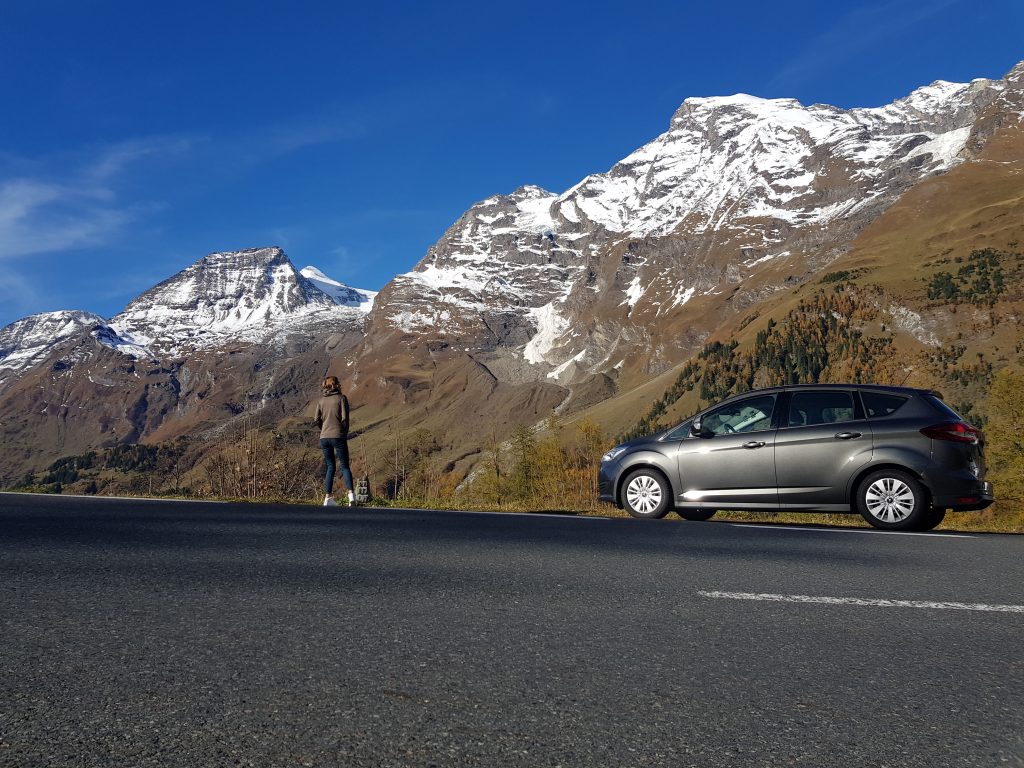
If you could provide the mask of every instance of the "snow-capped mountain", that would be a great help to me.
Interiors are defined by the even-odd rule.
[[[29,316],[0,329],[0,378],[11,372],[23,370],[45,360],[54,344],[98,328],[106,327],[106,319],[91,313],[79,311],[56,311]]]
[[[0,329],[0,383],[10,376],[44,362],[48,358],[54,347],[76,337],[89,337],[97,343],[136,357],[146,356],[147,351],[118,336],[101,316],[82,311],[56,311],[29,316]]]
[[[335,304],[359,309],[361,311],[368,313],[378,292],[352,288],[329,277],[314,266],[306,266],[299,273],[325,294],[332,298]]]
[[[311,266],[302,276],[279,247],[211,254],[138,297],[112,320],[82,311],[53,312],[27,317],[0,330],[0,431],[7,449],[0,454],[0,474],[10,467],[119,442],[132,442],[153,436],[218,432],[234,414],[257,412],[272,420],[299,411],[309,388],[317,388],[329,355],[342,354],[360,341],[375,293],[347,287]]]
[[[299,273],[281,248],[264,248],[211,254],[139,296],[110,321],[86,311],[59,311],[30,316],[0,329],[0,380],[45,361],[55,346],[77,336],[89,336],[95,343],[134,358],[160,358],[231,344],[260,342],[280,335],[325,331],[324,335],[362,329],[376,293],[348,287],[311,266]]]
[[[398,276],[378,297],[370,318],[373,335],[392,333],[443,338],[456,347],[485,354],[477,358],[517,379],[566,381],[618,367],[639,344],[675,357],[700,340],[691,335],[664,333],[688,304],[704,306],[714,297],[737,293],[728,310],[736,311],[799,282],[845,252],[856,235],[922,179],[944,173],[971,156],[982,139],[988,114],[1020,116],[1021,69],[1020,65],[1003,80],[975,80],[967,85],[938,81],[884,107],[847,110],[820,104],[805,106],[792,99],[763,99],[746,95],[687,99],[672,118],[668,130],[603,173],[591,175],[560,195],[531,186],[481,201],[464,214],[411,272]],[[375,355],[381,343],[367,339]]]
[[[304,277],[280,248],[262,248],[211,254],[139,296],[109,322],[118,334],[163,354],[176,355],[190,349],[206,349],[230,343],[256,343],[283,333],[292,333],[315,324],[361,325],[372,303],[372,293],[349,288],[331,279],[315,268],[307,268],[316,279]]]

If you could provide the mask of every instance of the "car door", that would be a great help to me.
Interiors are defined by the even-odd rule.
[[[700,420],[701,435],[688,437],[679,444],[677,458],[680,483],[676,505],[685,508],[776,510],[778,506],[774,458],[775,412],[779,393],[765,393],[731,402],[703,414]]]
[[[845,511],[848,507],[847,488],[854,474],[870,461],[872,450],[871,428],[862,411],[860,400],[853,391],[845,389],[811,389],[792,391],[775,440],[776,471],[779,488],[779,500],[781,509],[835,511]]]

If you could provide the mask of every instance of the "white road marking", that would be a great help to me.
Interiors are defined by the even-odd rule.
[[[821,528],[805,527],[787,524],[767,525],[752,523],[728,523],[734,527],[757,528],[776,530],[793,530],[829,533],[849,533],[879,535],[920,536],[930,537],[965,538],[974,538],[969,534],[947,534],[928,532],[910,532],[888,531],[873,529],[839,528]]]
[[[95,494],[54,494],[10,491],[0,491],[0,496],[21,496],[41,498],[49,498],[54,500],[71,498],[76,499],[132,501],[168,502],[198,504],[227,504],[232,502],[220,500],[192,499],[169,497],[139,497],[111,496]]]
[[[816,596],[712,591],[698,591],[698,595],[711,598],[797,603],[814,603],[819,604],[909,608],[916,608],[1014,613],[1024,613],[1024,605],[976,604],[953,602],[939,602],[885,599],[827,597]]]
[[[406,511],[419,512],[450,512],[474,515],[506,516],[525,517],[539,517],[561,519],[563,520],[568,519],[602,521],[610,521],[617,518],[601,516],[565,513],[515,512],[491,511],[463,510],[424,510],[408,508],[391,508],[396,510],[403,509]]]

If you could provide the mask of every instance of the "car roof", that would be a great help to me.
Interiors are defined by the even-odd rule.
[[[941,394],[933,390],[899,386],[864,383],[847,383],[838,382],[834,383],[782,385],[745,391],[708,405],[709,408],[746,396],[782,392],[828,390],[840,388],[845,389],[867,390],[888,392],[910,396],[915,395],[932,395],[942,399]]]

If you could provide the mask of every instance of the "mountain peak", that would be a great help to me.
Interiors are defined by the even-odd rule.
[[[118,333],[146,345],[153,343],[160,349],[179,350],[184,346],[203,347],[222,343],[227,339],[253,340],[270,334],[282,320],[332,309],[336,302],[300,275],[283,250],[278,246],[212,253],[136,298],[110,322]]]
[[[533,200],[541,198],[551,198],[556,196],[555,194],[535,185],[527,184],[519,187],[509,196],[512,200],[518,202],[524,200]]]
[[[48,355],[54,346],[73,337],[86,334],[95,329],[107,327],[105,319],[95,314],[74,310],[61,310],[28,316],[8,325],[0,330],[0,370],[7,369],[19,370],[40,362]]]
[[[105,319],[92,313],[76,310],[60,310],[36,314],[18,320],[0,329],[0,359],[3,358],[5,343],[15,336],[27,333],[45,335],[53,339],[65,338],[82,330],[106,323]]]
[[[1004,76],[1003,80],[1009,83],[1024,85],[1024,61],[1020,61]]]
[[[308,266],[299,271],[301,275],[323,293],[333,299],[335,303],[341,306],[355,307],[366,313],[372,308],[377,292],[353,288],[331,278],[314,266]]]

